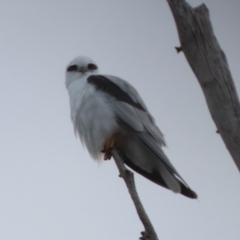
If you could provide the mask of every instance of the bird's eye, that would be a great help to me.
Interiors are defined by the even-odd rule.
[[[95,64],[91,63],[89,64],[88,64],[87,68],[88,66],[88,70],[92,71],[97,69],[97,66]]]
[[[78,69],[77,65],[72,65],[68,67],[67,70],[69,72],[77,71]]]

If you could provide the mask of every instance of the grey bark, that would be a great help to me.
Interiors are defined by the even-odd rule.
[[[217,131],[221,136],[228,150],[240,172],[240,108],[239,99],[236,90],[228,65],[226,57],[219,44],[213,32],[208,9],[204,4],[196,8],[192,8],[185,0],[167,0],[174,17],[178,31],[181,47],[176,48],[177,52],[183,51],[189,64],[197,78],[202,89],[212,118],[217,128]],[[150,220],[147,215],[139,198],[136,189],[134,181],[134,176],[132,172],[126,168],[122,160],[114,149],[112,154],[120,173],[125,182],[136,209],[139,217],[143,224],[145,231],[140,239],[159,240]]]
[[[118,154],[116,150],[112,150],[112,155],[118,168],[120,173],[120,178],[121,176],[124,180],[134,204],[139,217],[145,229],[145,231],[141,233],[142,237],[139,239],[146,240],[158,240],[158,238],[153,226],[149,218],[144,209],[137,192],[134,179],[134,175],[131,171],[126,168],[122,160]]]
[[[240,108],[239,99],[236,90],[228,65],[226,57],[219,44],[214,34],[210,19],[209,12],[206,6],[203,3],[200,7],[193,8],[184,0],[167,0],[174,17],[178,32],[181,45],[181,47],[176,49],[179,51],[183,51],[190,66],[197,78],[205,96],[206,101],[213,120],[217,128],[217,131],[221,136],[239,171],[240,171]]]

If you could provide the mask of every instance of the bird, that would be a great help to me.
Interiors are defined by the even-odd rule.
[[[166,144],[163,134],[157,126],[153,117],[136,89],[128,82],[116,76],[99,74],[99,69],[97,64],[90,57],[84,56],[77,56],[67,65],[65,73],[65,84],[68,91],[70,106],[70,113],[75,133],[80,139],[82,143],[87,149],[91,157],[96,161],[107,160],[111,158],[111,152],[114,148],[127,166],[154,183],[172,191],[175,193],[179,193],[189,198],[196,199],[197,195],[187,184],[183,179],[165,154],[163,148]]]

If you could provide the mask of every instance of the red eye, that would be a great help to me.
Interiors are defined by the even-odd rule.
[[[87,68],[88,66],[88,70],[93,71],[97,69],[97,66],[95,64],[89,63],[91,64],[88,64]]]
[[[67,70],[69,72],[77,71],[78,69],[77,65],[72,65],[68,67]]]

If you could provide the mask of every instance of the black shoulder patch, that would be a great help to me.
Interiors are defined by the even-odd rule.
[[[87,79],[88,83],[89,83],[94,85],[96,89],[102,91],[115,98],[119,101],[125,102],[141,110],[145,111],[145,110],[141,104],[137,103],[125,92],[117,85],[107,78],[101,75],[92,75]]]

